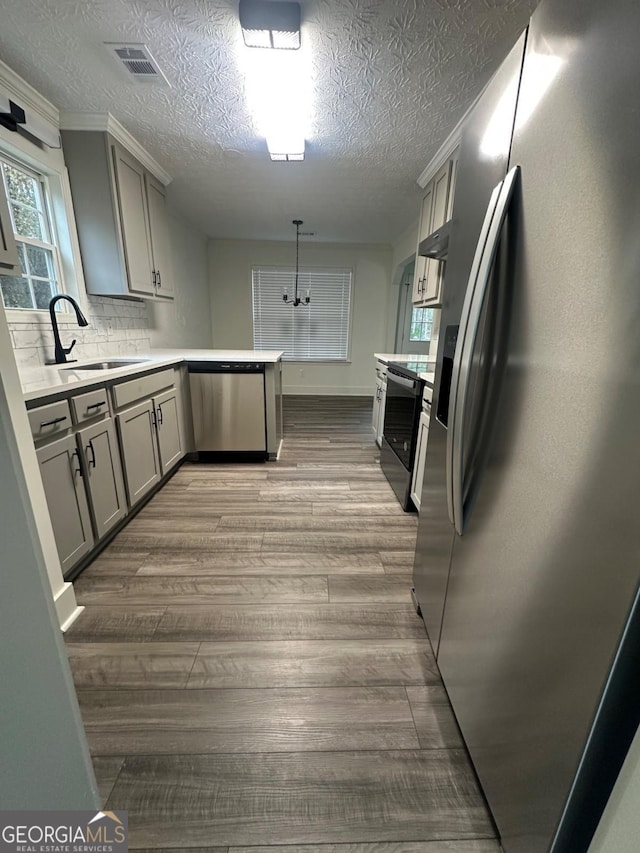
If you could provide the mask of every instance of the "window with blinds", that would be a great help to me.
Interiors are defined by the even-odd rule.
[[[352,272],[348,269],[300,269],[298,279],[298,291],[300,298],[310,295],[310,304],[296,307],[283,301],[283,293],[293,299],[295,283],[295,272],[294,268],[254,267],[252,271],[253,315],[253,342],[255,350],[284,350],[284,360],[297,361],[311,360],[328,361],[345,361],[348,357],[352,279]]]

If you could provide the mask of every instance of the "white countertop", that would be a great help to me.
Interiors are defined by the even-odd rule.
[[[76,391],[106,382],[189,361],[218,361],[255,362],[267,364],[278,362],[283,355],[282,351],[225,350],[204,349],[158,349],[146,354],[119,354],[115,356],[103,356],[65,365],[50,365],[38,368],[31,368],[21,371],[20,376],[25,402],[44,397],[68,390]],[[125,361],[136,360],[136,364],[124,364],[120,367],[102,370],[82,370],[83,364],[90,364],[102,361]]]
[[[374,358],[386,364],[390,362],[403,363],[407,363],[411,361],[421,361],[419,360],[429,361],[428,354],[400,354],[378,353],[374,353]]]
[[[200,349],[153,349],[150,357],[157,358],[174,357],[181,361],[227,361],[244,362],[275,363],[281,360],[285,351],[227,350]]]

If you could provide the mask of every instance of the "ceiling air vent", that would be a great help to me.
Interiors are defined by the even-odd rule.
[[[169,85],[168,81],[149,51],[146,45],[135,43],[124,44],[116,43],[104,43],[118,62],[120,67],[124,69],[128,78],[146,84],[153,83],[165,85]]]

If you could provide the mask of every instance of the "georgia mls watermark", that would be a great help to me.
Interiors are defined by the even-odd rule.
[[[0,853],[128,853],[128,813],[124,811],[21,811],[0,811]]]

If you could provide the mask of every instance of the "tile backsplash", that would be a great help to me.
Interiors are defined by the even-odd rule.
[[[90,325],[84,328],[66,324],[59,327],[63,346],[68,347],[74,338],[78,341],[69,358],[80,359],[148,352],[150,348],[150,336],[146,302],[94,296],[88,296],[85,304],[86,308],[85,315]],[[42,366],[53,359],[53,334],[48,312],[34,323],[32,313],[24,323],[11,317],[9,323],[18,370]]]

